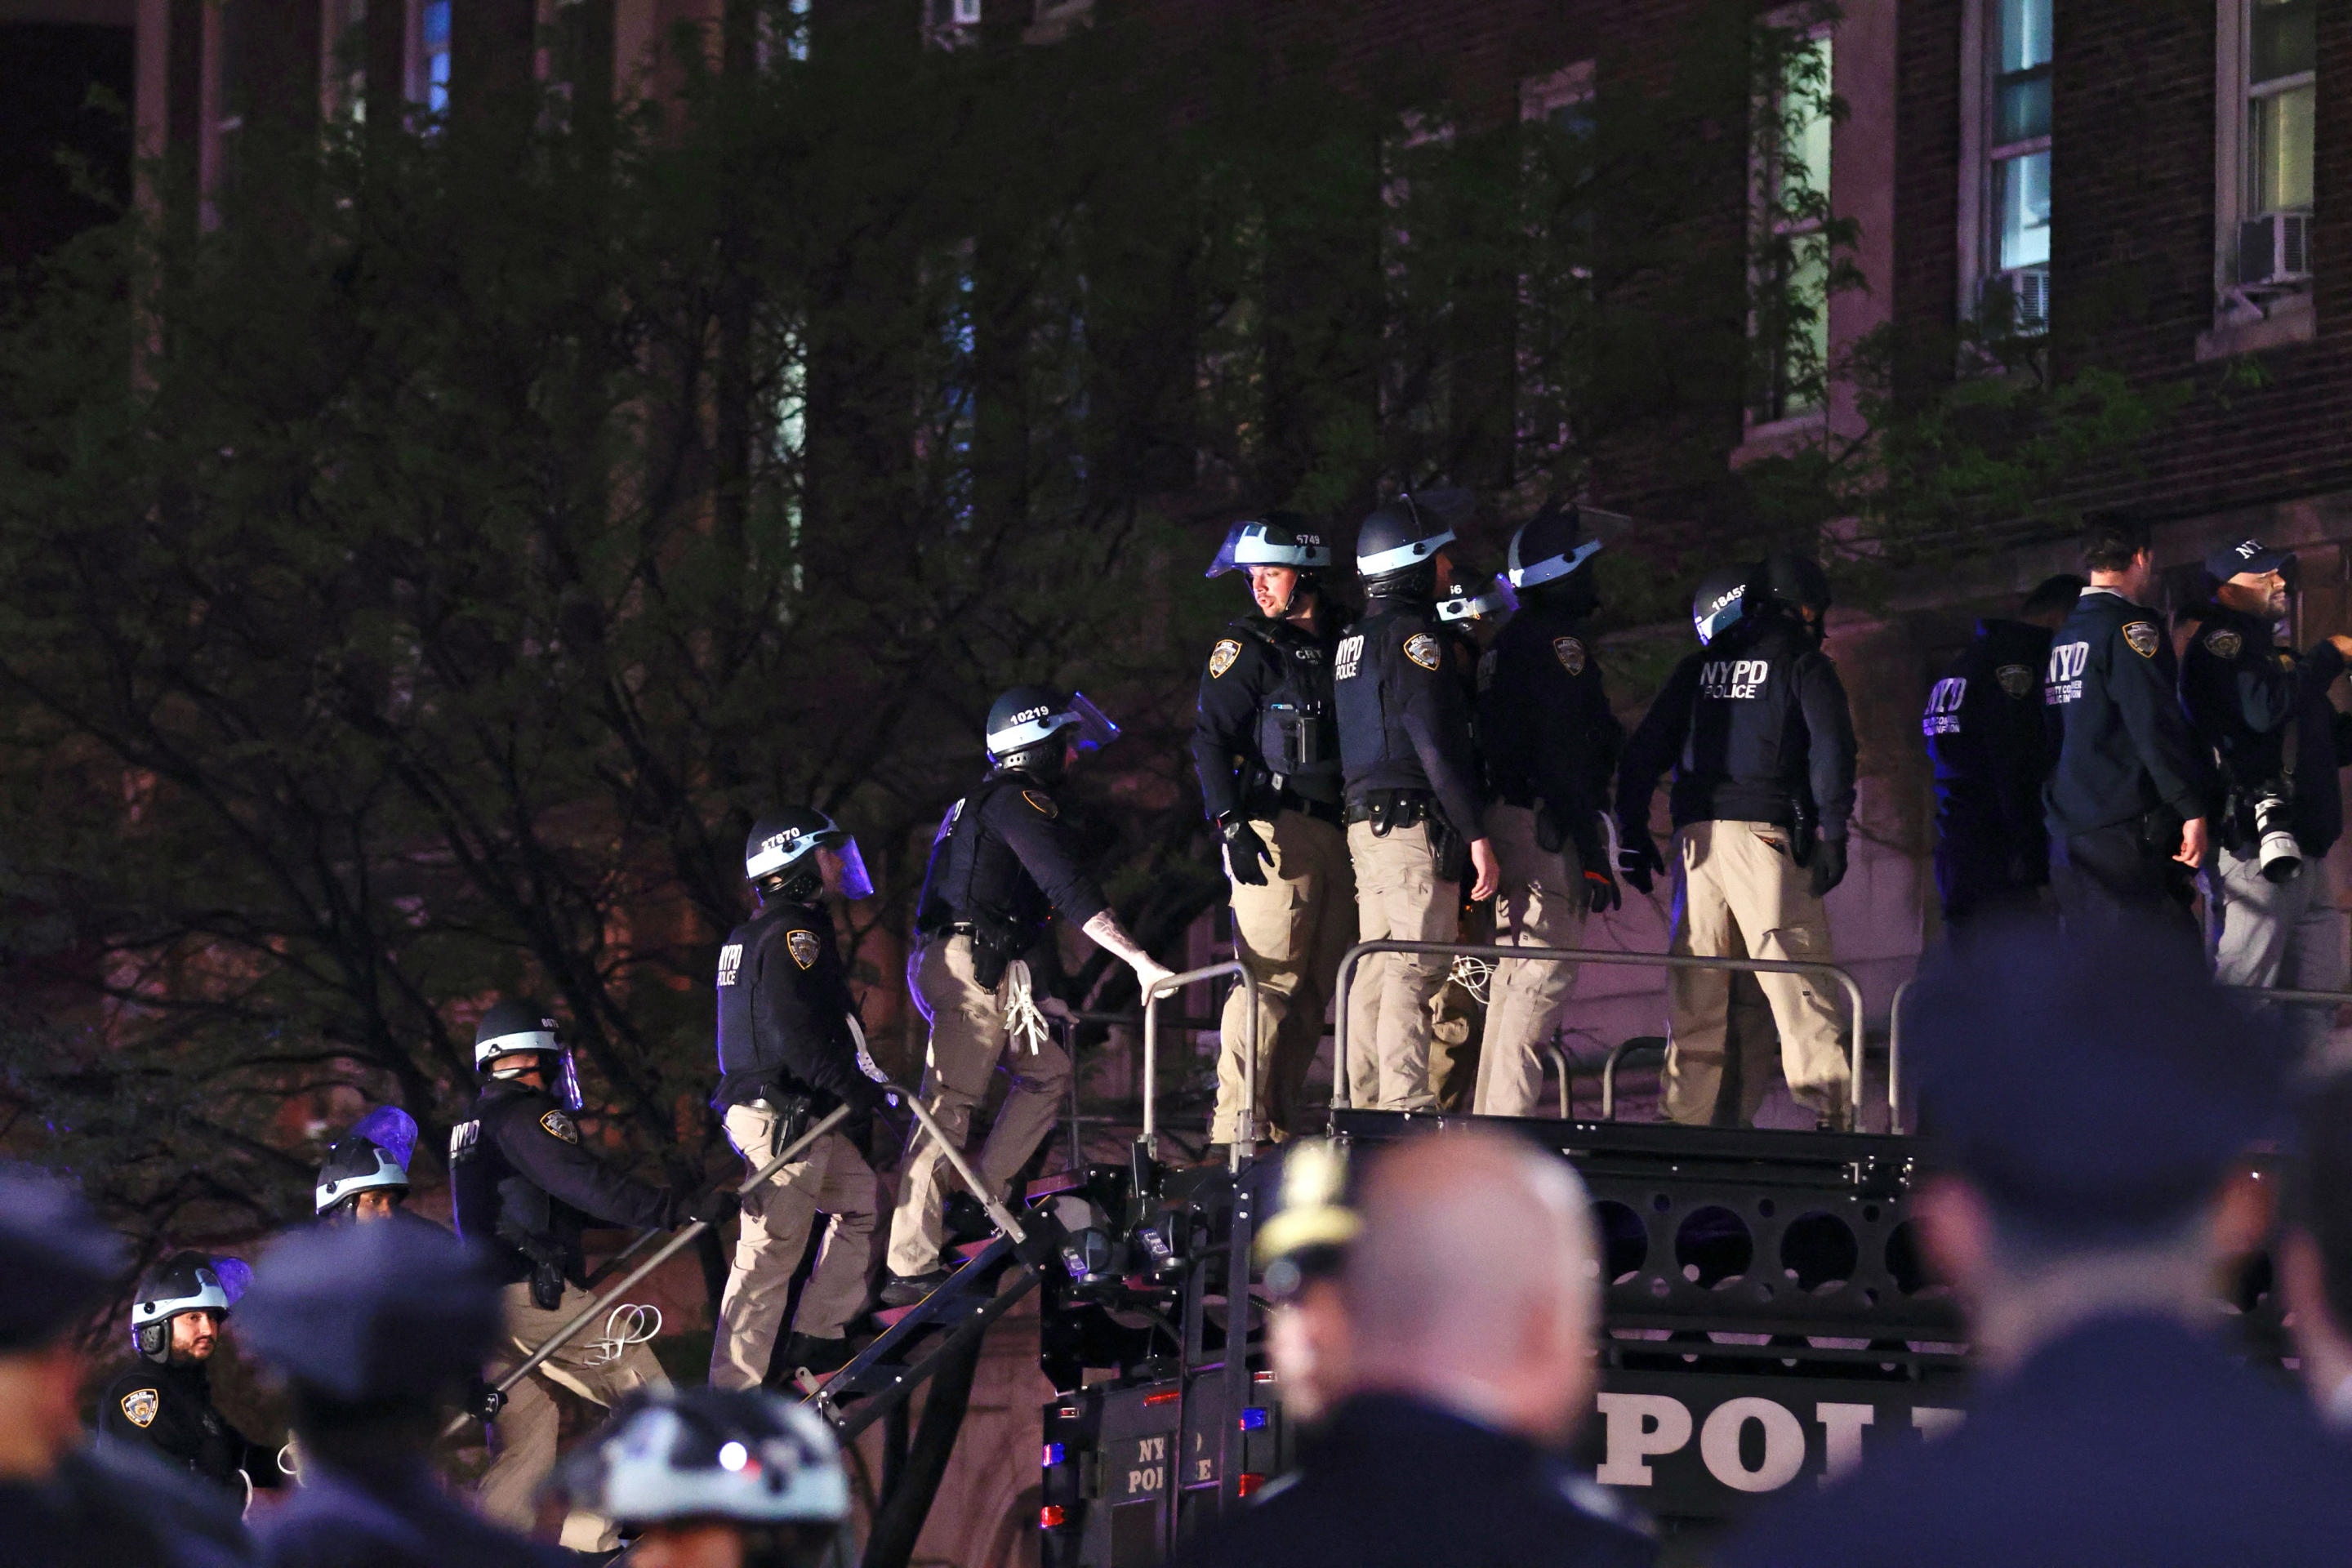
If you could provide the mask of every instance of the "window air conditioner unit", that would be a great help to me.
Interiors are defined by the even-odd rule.
[[[2288,283],[2310,279],[2310,236],[2312,215],[2306,212],[2272,212],[2239,225],[2239,281],[2244,285]]]
[[[1995,273],[1985,281],[1987,294],[1998,288],[2007,289],[2013,303],[2013,322],[2019,331],[2036,332],[2046,331],[2049,321],[2050,278],[2046,267],[2015,268]]]

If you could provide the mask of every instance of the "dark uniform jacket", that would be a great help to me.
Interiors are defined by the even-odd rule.
[[[576,1124],[551,1094],[514,1081],[493,1079],[481,1088],[472,1120],[452,1128],[449,1171],[458,1237],[482,1249],[498,1279],[506,1283],[530,1278],[535,1265],[551,1267],[576,1284],[585,1280],[580,1235],[591,1224],[644,1229],[677,1224],[680,1200],[607,1165],[582,1145]]]
[[[2352,1451],[2323,1430],[2299,1393],[2231,1362],[2219,1345],[2174,1321],[2120,1315],[2087,1322],[2032,1355],[2021,1368],[1981,1391],[1962,1425],[1931,1443],[1885,1449],[1840,1483],[1820,1492],[1791,1488],[1717,1558],[1723,1568],[2073,1568],[2092,1563],[2145,1568],[2275,1568],[2346,1561],[2352,1538]]]
[[[582,1561],[573,1553],[548,1547],[493,1524],[449,1495],[421,1462],[410,1461],[362,1477],[314,1463],[306,1469],[303,1485],[288,1503],[271,1511],[259,1524],[257,1562],[264,1568],[557,1568]]]
[[[1433,797],[1447,823],[1465,841],[1482,837],[1479,768],[1471,735],[1468,693],[1455,668],[1433,608],[1426,601],[1382,595],[1340,637],[1335,658],[1334,680],[1346,797],[1351,812],[1377,791]]]
[[[2220,768],[2221,795],[2210,812],[2222,847],[2250,849],[2256,840],[2252,805],[2263,785],[2288,775],[2288,742],[2294,741],[2290,821],[2305,857],[2323,857],[2342,834],[2343,812],[2338,768],[2352,751],[2344,744],[2352,723],[2328,701],[2328,689],[2346,667],[2342,654],[2324,640],[2302,657],[2274,644],[2271,622],[2216,605],[2208,607],[2182,660],[2181,694],[2197,738],[2213,750]]]
[[[854,1121],[867,1121],[879,1097],[878,1085],[861,1069],[859,1046],[848,1021],[857,1009],[836,947],[830,916],[823,907],[777,900],[729,934],[718,963],[718,1049],[721,1077],[712,1105],[719,1110],[765,1097],[806,1096],[818,1117],[846,1102]]]
[[[217,1489],[160,1460],[150,1445],[132,1447],[102,1436],[86,1448],[67,1454],[47,1480],[0,1479],[0,1563],[34,1568],[242,1568],[252,1561],[251,1543],[235,1505]]]
[[[2010,882],[2037,885],[2048,879],[2048,848],[2042,795],[2053,757],[2042,693],[2053,639],[2051,631],[2022,622],[1988,617],[1979,622],[1974,641],[1956,657],[1932,689],[1921,720],[1937,795],[1937,834],[1944,850]]]
[[[236,1477],[241,1469],[257,1488],[275,1488],[283,1480],[273,1452],[251,1442],[222,1415],[214,1405],[204,1363],[158,1364],[143,1360],[111,1382],[99,1402],[99,1430],[109,1439],[149,1447],[166,1461],[215,1484],[242,1500],[244,1487]]]
[[[1578,839],[1580,856],[1598,855],[1598,815],[1607,809],[1612,782],[1625,735],[1606,700],[1600,661],[1579,620],[1530,604],[1514,615],[1479,661],[1478,725],[1491,798],[1514,806],[1543,807],[1554,828]]]
[[[1679,663],[1625,747],[1617,782],[1617,811],[1631,837],[1646,829],[1649,804],[1659,779],[1670,766],[1675,771],[1669,802],[1675,827],[1703,821],[1751,821],[1794,828],[1801,813],[1822,838],[1843,838],[1855,800],[1856,744],[1845,693],[1834,665],[1801,626],[1777,616],[1722,637]]]
[[[1563,1460],[1527,1442],[1405,1396],[1370,1394],[1351,1398],[1334,1411],[1325,1434],[1303,1447],[1299,1471],[1178,1549],[1173,1560],[1179,1568],[1646,1568],[1656,1551],[1646,1537],[1594,1511],[1609,1500]]]
[[[2048,827],[2053,838],[2068,837],[2168,812],[2183,821],[2205,813],[2213,772],[2192,736],[2178,694],[2178,672],[2173,648],[2156,614],[2107,589],[2089,588],[2054,637],[2045,677],[2044,702],[2058,724],[2059,752],[2044,797]],[[2177,834],[2148,834],[2151,847]]]
[[[918,911],[918,929],[931,935],[961,922],[996,921],[1024,936],[1024,947],[1042,938],[1052,911],[1080,927],[1109,907],[1097,881],[1083,867],[1080,846],[1051,791],[1034,778],[1018,772],[1002,771],[992,773],[972,794],[957,802],[934,845]]]
[[[1338,806],[1341,797],[1340,757],[1331,679],[1333,638],[1318,637],[1294,624],[1254,616],[1232,622],[1212,650],[1202,681],[1192,747],[1207,815],[1213,819],[1239,812],[1267,821],[1284,807]]]

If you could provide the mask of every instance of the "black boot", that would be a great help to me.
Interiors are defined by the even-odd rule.
[[[795,1331],[788,1337],[777,1358],[784,1367],[803,1370],[818,1376],[838,1371],[856,1358],[851,1341],[847,1334],[821,1338]]]

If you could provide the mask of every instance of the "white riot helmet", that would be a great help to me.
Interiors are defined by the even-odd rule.
[[[625,1401],[604,1431],[563,1463],[553,1484],[572,1506],[638,1528],[691,1521],[734,1525],[744,1536],[746,1568],[795,1568],[816,1560],[850,1511],[850,1493],[837,1443],[824,1421],[808,1408],[762,1390],[651,1390]]]

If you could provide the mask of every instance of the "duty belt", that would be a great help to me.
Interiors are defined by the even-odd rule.
[[[1287,788],[1280,791],[1278,809],[1293,811],[1334,826],[1342,825],[1344,816],[1340,804],[1309,799]]]
[[[1387,817],[1394,826],[1408,826],[1434,816],[1434,796],[1430,792],[1397,789],[1374,789],[1349,800],[1346,805],[1344,819],[1349,825]]]

